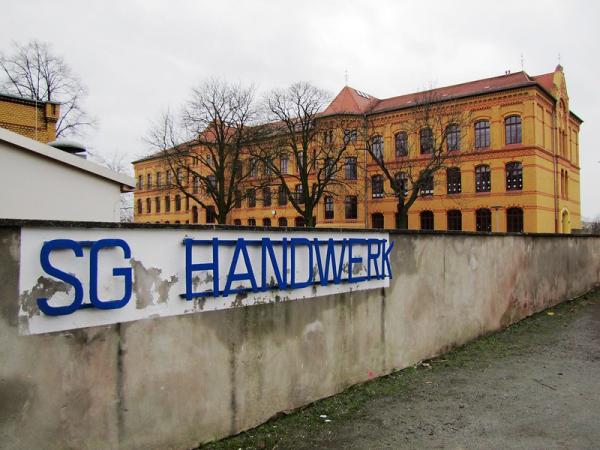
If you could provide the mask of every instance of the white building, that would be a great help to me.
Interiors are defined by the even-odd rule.
[[[0,218],[118,222],[120,217],[120,193],[132,191],[135,186],[133,177],[117,173],[80,157],[4,129],[0,127]]]

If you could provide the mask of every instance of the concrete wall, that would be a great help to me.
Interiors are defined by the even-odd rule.
[[[3,192],[0,204],[0,217],[14,219],[34,219],[118,222],[120,209],[120,188],[119,184],[59,162],[49,158],[45,158],[5,142],[0,142],[0,188]]]
[[[413,234],[394,234],[393,277],[389,288],[150,320],[41,335],[19,336],[17,326],[17,284],[19,265],[19,228],[0,227],[0,446],[6,448],[187,448],[255,426],[275,414],[341,391],[351,385],[414,364],[560,302],[582,294],[600,284],[600,237],[574,236],[498,236]]]

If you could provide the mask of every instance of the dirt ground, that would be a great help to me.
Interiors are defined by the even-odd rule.
[[[276,419],[238,436],[211,444],[205,448],[352,449],[413,448],[485,449],[559,449],[600,448],[600,290],[577,300],[543,312],[510,327],[504,331],[481,339],[439,358],[353,388],[287,416]]]

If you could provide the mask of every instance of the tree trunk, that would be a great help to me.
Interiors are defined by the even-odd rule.
[[[408,208],[406,208],[402,202],[398,202],[397,206],[396,223],[396,228],[399,229],[404,230],[408,229]]]

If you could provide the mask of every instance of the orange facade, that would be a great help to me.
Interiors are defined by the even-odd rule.
[[[454,164],[435,173],[431,192],[421,195],[409,211],[409,229],[483,231],[568,232],[581,227],[579,169],[579,128],[582,122],[570,109],[563,69],[559,65],[554,72],[534,77],[523,72],[437,89],[437,98],[452,104],[469,115],[469,121],[459,128],[460,144]],[[356,158],[356,171],[344,170],[340,175],[347,178],[343,189],[318,207],[317,226],[356,228],[395,228],[396,199],[386,181],[381,187],[374,179],[381,171],[365,150],[364,143],[360,138],[350,145],[347,156]],[[403,157],[419,161],[419,134],[412,132],[406,133],[404,141],[398,140],[415,110],[410,106],[415,94],[381,100],[346,86],[325,111],[325,115],[354,117],[356,125],[369,127],[380,137],[384,159],[391,172],[403,166]],[[168,176],[160,155],[134,162],[138,186],[135,195],[135,221],[157,223],[208,223],[212,217],[175,189],[165,190],[163,186]],[[290,204],[280,204],[276,189],[267,205],[259,198],[255,203],[246,201],[230,213],[227,223],[245,225],[301,225],[298,214]],[[409,150],[407,156],[398,156],[398,142],[403,142]],[[296,170],[290,159],[288,171]],[[157,188],[157,176],[163,181]]]

